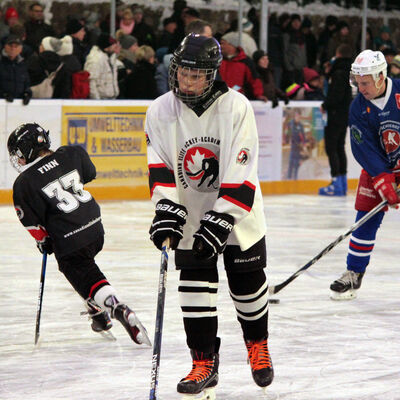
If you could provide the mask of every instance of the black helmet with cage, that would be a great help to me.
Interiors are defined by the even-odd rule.
[[[222,56],[220,46],[216,39],[203,36],[198,34],[190,33],[183,40],[174,53],[169,69],[169,85],[175,96],[188,105],[193,106],[199,103],[208,96],[215,80],[217,72],[222,62]],[[188,72],[195,72],[205,77],[206,81],[205,85],[201,93],[184,93],[179,89],[178,74],[178,70],[180,67]]]
[[[17,159],[24,159],[26,165],[32,162],[38,157],[41,150],[50,148],[50,143],[49,132],[44,129],[37,123],[27,123],[19,126],[11,133],[8,139],[7,145],[11,163],[17,170],[20,170],[20,164]]]

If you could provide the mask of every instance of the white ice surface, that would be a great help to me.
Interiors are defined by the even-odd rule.
[[[344,272],[347,244],[345,240],[277,295],[281,302],[270,307],[270,350],[275,370],[275,378],[266,395],[253,383],[240,330],[227,289],[225,274],[220,265],[220,285],[218,301],[221,348],[220,382],[217,389],[217,399],[230,400],[276,399],[297,400],[400,400],[400,256],[399,212],[390,210],[383,223],[371,262],[357,299],[349,302],[334,302],[329,299],[329,284]],[[83,308],[81,300],[58,270],[52,255],[48,261],[41,325],[40,347],[33,346],[41,259],[32,239],[20,224],[11,206],[2,206],[0,210],[0,283],[0,400],[137,400],[148,399],[152,350],[134,344],[117,322],[112,329],[118,341],[110,342],[93,333],[86,318],[79,315]],[[106,234],[105,248],[97,258],[97,262],[122,299],[136,311],[153,341],[160,255],[148,240],[148,227],[154,213],[151,201],[102,203],[102,211]],[[316,196],[293,195],[264,197],[267,222],[268,276],[273,285],[283,281],[351,226],[354,221],[353,198],[323,198]],[[170,257],[159,386],[159,400],[179,399],[175,384],[190,371],[191,361],[186,345],[177,294],[177,275]]]

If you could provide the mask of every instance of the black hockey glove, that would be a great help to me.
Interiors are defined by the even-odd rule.
[[[287,105],[288,104],[290,100],[289,97],[286,96],[282,99],[284,100],[284,104]]]
[[[23,106],[24,105],[28,105],[32,97],[32,94],[28,92],[24,92],[22,99]]]
[[[37,246],[39,250],[42,254],[45,252],[49,255],[53,253],[53,243],[52,239],[48,236],[47,236],[41,241],[37,241]]]
[[[180,240],[183,236],[183,227],[186,222],[187,213],[187,209],[183,206],[166,199],[162,199],[157,203],[155,212],[156,214],[149,231],[151,239],[157,248],[161,250],[164,241],[168,236],[170,239],[170,248],[174,251],[177,247]]]
[[[223,213],[218,213],[214,211],[207,211],[200,222],[202,227],[193,235],[195,239],[193,245],[193,250],[196,257],[204,259],[208,259],[211,258],[217,254],[221,254],[224,250],[226,246],[228,237],[232,230],[234,225],[234,219],[231,215]]]
[[[272,100],[272,108],[276,108],[279,104],[278,98],[276,97],[275,96]]]

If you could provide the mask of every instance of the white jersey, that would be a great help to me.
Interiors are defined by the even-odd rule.
[[[200,221],[205,213],[210,210],[220,213],[227,213],[234,217],[235,224],[227,244],[239,245],[242,251],[247,250],[265,235],[266,230],[262,196],[257,174],[258,156],[258,134],[253,110],[248,100],[242,94],[230,89],[219,97],[199,117],[193,110],[177,99],[171,91],[158,98],[152,103],[147,112],[145,129],[148,145],[147,151],[149,171],[149,179],[152,201],[156,203],[163,198],[185,206],[188,212],[187,222],[184,227],[184,236],[179,245],[179,249],[187,250],[192,248],[194,233],[200,228]]]

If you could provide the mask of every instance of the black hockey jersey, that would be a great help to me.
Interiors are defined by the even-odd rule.
[[[13,189],[13,199],[15,208],[20,221],[34,238],[40,242],[47,234],[52,238],[54,245],[54,251],[57,256],[68,254],[87,245],[96,240],[97,236],[104,235],[103,227],[101,222],[100,207],[88,191],[84,189],[83,185],[93,180],[96,176],[96,170],[86,151],[81,146],[63,146],[53,153],[44,157],[40,157],[26,166],[14,182]]]

